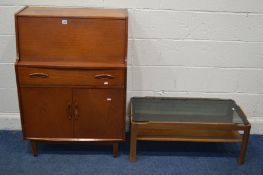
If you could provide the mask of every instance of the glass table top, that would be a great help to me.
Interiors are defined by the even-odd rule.
[[[213,99],[206,99],[184,98],[169,98],[147,97],[133,97],[131,100],[131,112],[133,121],[142,122],[179,122],[218,123],[226,123],[247,124],[249,123],[245,115],[240,108],[233,100]]]

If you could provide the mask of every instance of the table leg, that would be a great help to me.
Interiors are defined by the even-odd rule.
[[[134,124],[131,124],[131,129],[130,133],[131,131],[130,142],[130,161],[136,161],[136,156],[137,140],[137,130]]]
[[[117,143],[113,143],[113,153],[114,157],[117,157],[118,156],[119,144]]]
[[[247,149],[248,143],[250,132],[250,126],[246,128],[245,127],[244,132],[241,145],[241,149],[239,159],[239,164],[244,164],[245,160],[245,157]]]
[[[31,145],[32,151],[33,156],[37,156],[38,154],[37,142],[35,141],[31,141]]]

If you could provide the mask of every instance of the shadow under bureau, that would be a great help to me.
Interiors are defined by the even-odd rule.
[[[99,9],[77,8],[27,7],[16,14],[16,26],[17,48],[18,59],[15,65],[23,134],[24,138],[32,141],[32,150],[34,155],[37,155],[37,143],[42,142],[76,142],[89,141],[100,143],[112,144],[114,156],[118,155],[118,142],[123,141],[125,137],[126,76],[127,72],[126,66],[128,19],[127,10],[115,10]]]

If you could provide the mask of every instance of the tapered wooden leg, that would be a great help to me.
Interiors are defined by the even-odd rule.
[[[31,141],[32,152],[33,156],[37,156],[38,155],[37,142],[35,141]]]
[[[113,153],[114,157],[117,157],[118,155],[119,148],[119,144],[117,143],[113,143]]]
[[[131,131],[130,142],[130,161],[136,161],[136,157],[137,141],[137,130],[134,124],[131,124],[131,129],[130,133]]]
[[[247,149],[248,143],[250,132],[250,126],[244,130],[244,132],[241,145],[241,149],[239,159],[239,164],[244,164],[245,160],[245,157]]]

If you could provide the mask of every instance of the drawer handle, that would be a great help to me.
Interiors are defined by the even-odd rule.
[[[114,79],[115,77],[111,75],[107,74],[99,74],[101,75],[96,75],[95,78],[98,79]]]
[[[47,78],[49,75],[45,73],[32,73],[28,75],[30,76],[28,77],[33,78]]]

